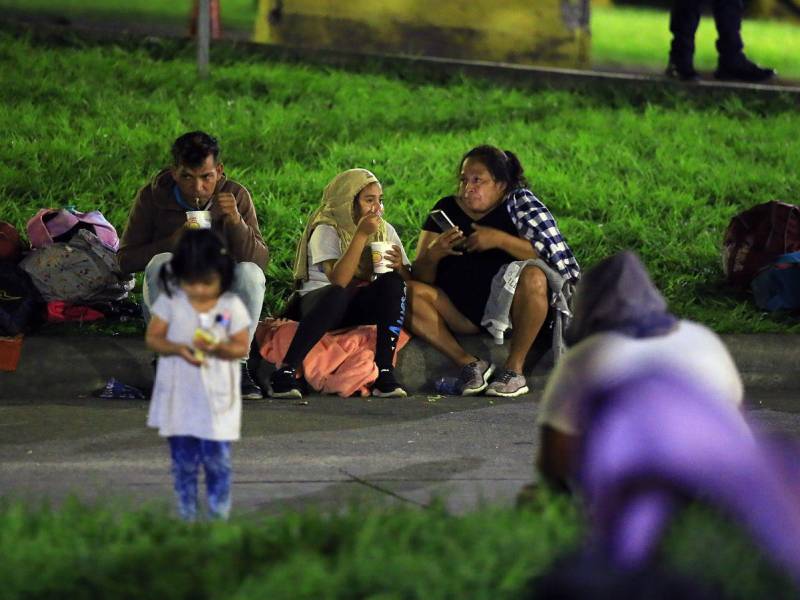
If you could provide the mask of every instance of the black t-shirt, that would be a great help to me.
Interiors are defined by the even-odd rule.
[[[442,289],[462,313],[479,327],[489,297],[492,279],[501,267],[516,259],[504,250],[492,249],[484,252],[465,253],[460,256],[447,256],[439,262],[436,274],[435,285]],[[467,215],[459,206],[454,196],[448,196],[438,201],[433,208],[443,210],[457,227],[467,236],[473,232],[472,223],[498,229],[517,237],[519,234],[509,215],[504,202],[482,218],[476,221]],[[426,231],[441,233],[440,229],[429,215],[422,227]]]

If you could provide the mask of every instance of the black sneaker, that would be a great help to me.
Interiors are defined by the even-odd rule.
[[[775,70],[761,67],[746,58],[743,53],[732,58],[719,60],[717,69],[714,74],[714,77],[719,80],[738,81],[752,83],[759,83],[767,81],[773,78],[776,74]]]
[[[694,82],[700,79],[699,73],[696,71],[691,63],[681,62],[670,60],[666,69],[665,74],[671,78],[686,82]]]
[[[296,376],[296,369],[286,366],[274,371],[270,378],[269,395],[274,398],[302,398],[302,390],[300,381]]]
[[[241,396],[243,400],[257,400],[263,398],[263,393],[259,386],[255,383],[250,374],[246,362],[241,363],[241,379],[240,384]]]
[[[372,395],[379,397],[406,397],[407,393],[397,381],[391,369],[381,369],[372,389]]]

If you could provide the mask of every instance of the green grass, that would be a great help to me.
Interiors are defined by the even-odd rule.
[[[152,23],[161,23],[187,25],[194,0],[127,0],[123,2],[118,0],[0,0],[0,7],[29,12],[99,21],[109,20],[138,23],[145,25]],[[253,28],[257,5],[257,0],[222,0],[220,12],[223,26],[238,29],[249,30]]]
[[[400,508],[356,507],[337,515],[287,513],[281,516],[239,518],[227,523],[186,525],[155,509],[123,511],[109,507],[89,507],[70,501],[59,510],[8,503],[0,508],[1,599],[176,598],[399,598],[432,600],[450,598],[510,599],[523,597],[531,579],[545,571],[555,558],[576,548],[585,528],[576,502],[544,493],[535,506],[525,510],[485,508],[465,516],[451,516],[439,507],[424,511]],[[734,599],[794,597],[791,585],[760,554],[740,530],[709,511],[695,506],[676,520],[663,547],[663,564],[717,585]]]
[[[592,32],[592,60],[594,65],[612,68],[617,67],[632,69],[642,67],[661,70],[665,68],[671,40],[669,29],[669,13],[665,10],[620,7],[612,8],[592,8],[591,24]],[[744,20],[742,34],[747,54],[758,63],[776,68],[781,78],[800,79],[800,63],[796,58],[800,52],[800,27],[797,23],[760,20]],[[703,17],[696,36],[696,67],[702,71],[713,71],[716,67],[717,56],[715,47],[716,31],[712,17]]]
[[[433,202],[454,190],[454,173],[460,156],[474,144],[493,143],[518,152],[535,192],[550,208],[584,268],[622,247],[638,250],[677,314],[705,322],[721,332],[800,331],[796,320],[763,314],[721,286],[719,247],[729,217],[746,207],[775,198],[796,202],[800,141],[796,133],[800,122],[792,102],[768,101],[750,105],[734,97],[693,100],[664,91],[631,99],[615,91],[575,92],[508,88],[456,76],[434,83],[412,73],[368,68],[358,72],[217,54],[210,79],[197,81],[191,48],[165,41],[136,48],[82,45],[52,47],[0,33],[0,128],[7,136],[0,150],[0,216],[21,227],[38,207],[74,204],[80,209],[99,208],[121,230],[137,189],[168,160],[169,143],[180,133],[201,127],[220,137],[228,173],[253,191],[262,230],[273,255],[268,274],[267,311],[278,308],[289,291],[294,248],[308,213],[316,206],[326,183],[340,170],[360,165],[374,170],[385,186],[387,214],[412,252],[420,225]]]

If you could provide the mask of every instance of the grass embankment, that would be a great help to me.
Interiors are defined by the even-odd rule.
[[[592,45],[591,50],[592,65],[602,68],[622,68],[628,70],[661,70],[665,69],[670,40],[668,11],[648,8],[628,7],[592,7],[591,12]],[[138,23],[144,26],[151,23],[165,23],[186,26],[193,1],[189,0],[166,2],[159,0],[132,0],[122,3],[117,0],[0,0],[0,11],[4,8],[88,20]],[[777,69],[781,78],[800,79],[800,63],[795,59],[800,53],[800,27],[796,23],[748,19],[743,24],[743,36],[748,54],[757,62]],[[224,0],[221,10],[223,28],[245,32],[252,32],[258,0]],[[696,66],[702,71],[713,71],[716,67],[717,54],[715,49],[716,31],[712,18],[708,16],[702,19],[696,38]]]
[[[238,520],[228,523],[185,525],[157,511],[119,512],[70,504],[57,511],[12,505],[0,508],[1,599],[69,598],[73,600],[95,598],[315,598],[499,599],[526,598],[529,579],[545,571],[556,556],[575,548],[583,528],[575,503],[545,494],[540,504],[524,511],[486,509],[461,517],[450,516],[440,509],[427,510],[360,508],[340,515],[286,514],[278,518]],[[676,522],[664,547],[664,564],[719,586],[732,598],[790,598],[794,592],[789,584],[756,552],[741,532],[705,511],[691,509]]]
[[[413,253],[420,224],[436,199],[453,191],[458,158],[473,145],[492,142],[519,154],[534,191],[550,208],[584,268],[622,247],[638,250],[678,314],[708,323],[720,332],[800,331],[795,320],[765,315],[722,288],[719,252],[722,233],[731,216],[744,208],[771,199],[797,200],[800,120],[790,103],[761,104],[754,108],[733,97],[693,101],[675,95],[632,99],[607,90],[593,93],[514,89],[457,76],[434,84],[410,73],[350,72],[330,68],[218,56],[209,80],[197,81],[190,47],[182,51],[169,43],[134,50],[115,47],[49,47],[0,34],[0,130],[8,132],[0,151],[0,217],[22,227],[38,207],[74,204],[80,209],[99,208],[121,230],[136,190],[167,161],[170,141],[187,130],[203,128],[220,137],[228,173],[253,191],[261,226],[273,256],[268,275],[267,310],[278,308],[289,291],[294,247],[309,211],[318,204],[324,186],[338,171],[360,165],[372,169],[385,185],[387,218],[397,227],[409,251]]]

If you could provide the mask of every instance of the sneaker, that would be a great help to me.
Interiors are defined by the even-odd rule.
[[[462,395],[468,396],[479,394],[485,390],[488,384],[488,380],[494,371],[495,366],[488,362],[480,359],[464,366],[461,371],[459,378],[461,383]]]
[[[508,397],[515,397],[530,392],[524,375],[504,368],[486,389],[486,395]]]
[[[694,68],[691,62],[687,63],[670,60],[665,71],[666,76],[675,79],[686,82],[691,82],[698,81],[700,78],[699,74]]]
[[[397,381],[391,369],[381,369],[372,389],[372,395],[379,397],[406,397],[407,393]]]
[[[241,380],[240,384],[241,396],[243,400],[257,400],[263,398],[263,393],[259,386],[255,383],[250,374],[246,363],[242,362],[241,365]]]
[[[270,378],[270,384],[269,395],[274,398],[302,398],[302,391],[300,382],[296,376],[296,369],[286,366],[274,371]]]
[[[764,68],[759,66],[748,59],[742,53],[734,58],[725,60],[720,59],[717,69],[714,74],[715,78],[721,80],[729,80],[746,82],[751,83],[758,83],[767,81],[773,78],[777,74],[772,68]]]

